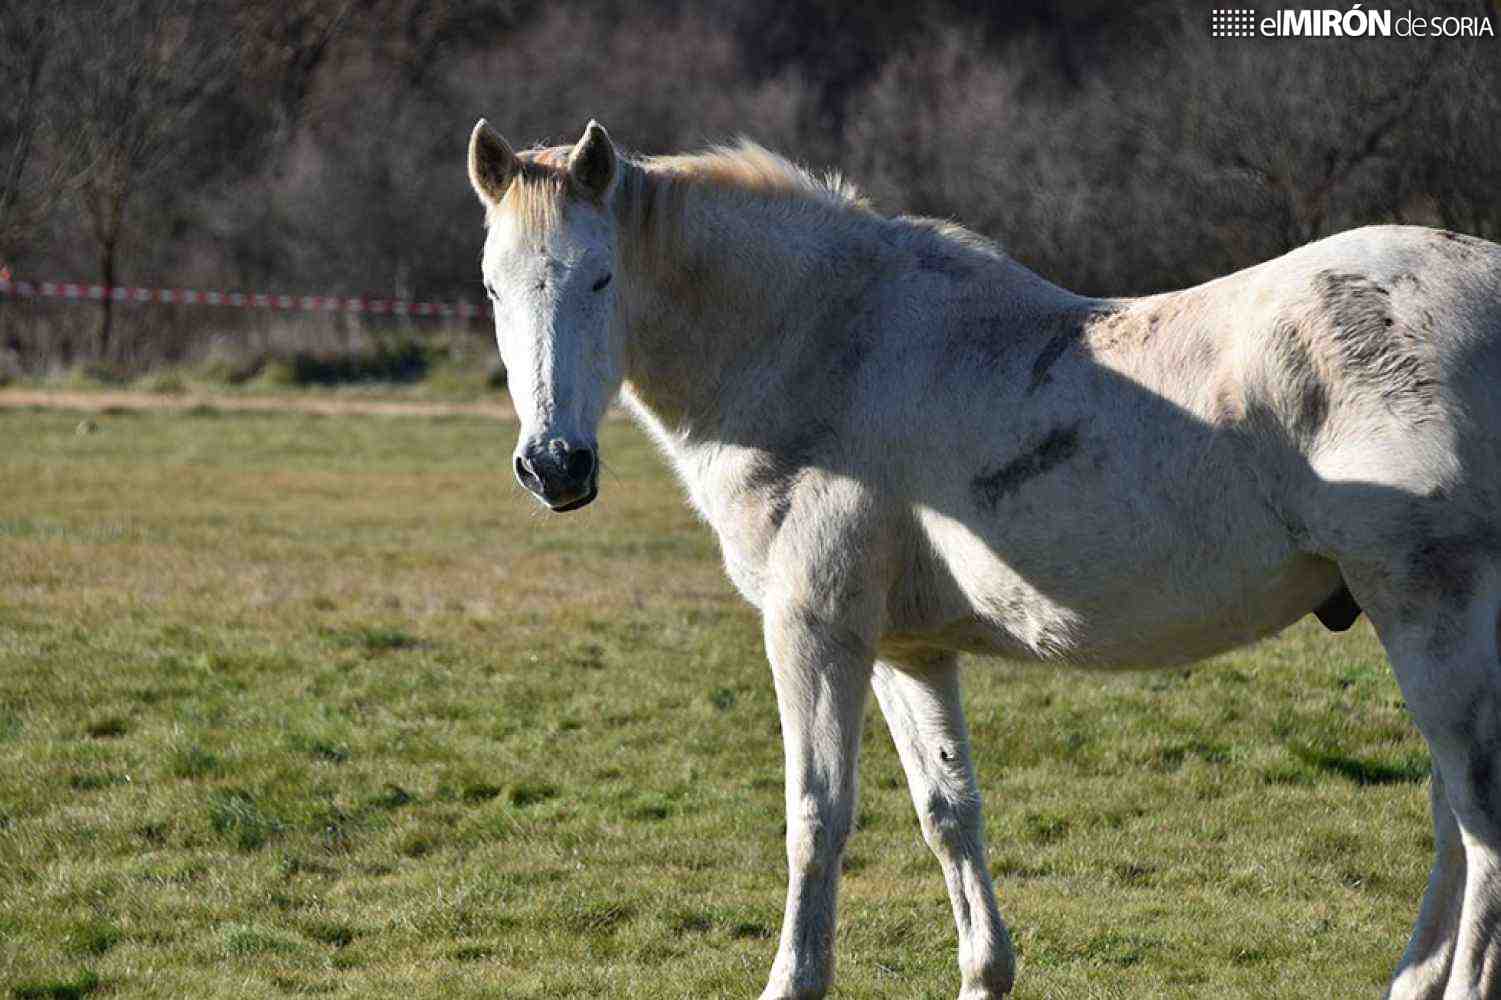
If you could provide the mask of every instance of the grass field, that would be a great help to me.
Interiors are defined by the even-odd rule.
[[[25,410],[0,414],[0,997],[238,998],[306,994],[404,998],[755,997],[773,955],[784,887],[779,736],[757,621],[722,579],[713,542],[642,435],[620,421],[604,427],[602,500],[575,516],[543,516],[508,475],[515,427],[484,420],[191,413],[96,416]],[[1021,956],[1017,998],[1377,997],[1406,940],[1430,859],[1425,756],[1369,628],[1331,637],[1307,620],[1279,639],[1197,670],[1112,676],[972,662],[966,694],[987,810],[992,865]],[[843,887],[839,998],[955,996],[954,932],[937,865],[921,842],[891,742],[872,711],[862,769],[862,802]]]

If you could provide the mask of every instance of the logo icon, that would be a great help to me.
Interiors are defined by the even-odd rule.
[[[1212,9],[1210,19],[1210,33],[1212,37],[1253,37],[1255,33],[1256,10],[1252,9],[1228,8],[1226,9]]]

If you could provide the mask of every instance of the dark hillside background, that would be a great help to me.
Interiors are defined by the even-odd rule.
[[[642,153],[679,150],[743,134],[816,167],[849,173],[883,209],[953,217],[1001,242],[1024,263],[1066,286],[1092,293],[1143,293],[1197,282],[1351,226],[1388,220],[1438,225],[1501,238],[1501,71],[1496,39],[1211,39],[1207,4],[945,0],[893,4],[798,0],[600,0],[291,0],[273,5],[237,0],[0,0],[0,174],[0,260],[17,278],[477,301],[480,218],[462,171],[468,128],[484,114],[516,144],[571,141],[594,116],[623,144]],[[235,365],[238,347],[330,353],[371,342],[373,320],[233,316],[207,309],[0,303],[0,376],[86,364],[118,373],[219,354]],[[1492,3],[1412,3],[1413,11],[1494,17]]]

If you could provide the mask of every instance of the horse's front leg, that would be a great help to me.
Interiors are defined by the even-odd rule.
[[[958,932],[959,962],[962,977],[961,1000],[995,1000],[1012,990],[1016,961],[1009,934],[999,915],[985,853],[980,797],[972,762],[960,694],[957,663],[954,654],[942,654],[922,664],[876,664],[873,686],[904,768],[925,841],[938,859],[945,877]]]
[[[791,597],[766,605],[765,635],[779,706],[785,753],[786,839],[789,868],[788,894],[779,948],[762,1000],[785,1000],[824,997],[833,978],[836,901],[842,853],[852,825],[856,795],[857,767],[863,712],[872,668],[874,620],[855,600],[842,605],[821,600],[816,607]]]

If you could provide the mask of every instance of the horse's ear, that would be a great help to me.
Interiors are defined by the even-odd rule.
[[[591,120],[583,135],[570,154],[568,162],[568,169],[570,176],[576,184],[591,196],[601,198],[609,192],[616,178],[618,161],[614,146],[606,130],[597,121]]]
[[[471,184],[482,202],[491,205],[498,203],[504,195],[519,166],[518,158],[504,139],[488,125],[485,119],[480,119],[474,128],[470,139],[468,155],[468,171]]]

